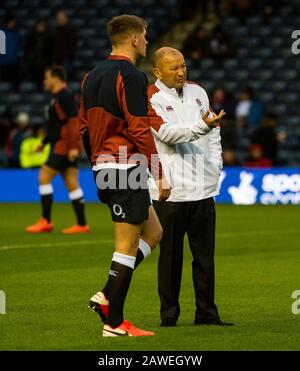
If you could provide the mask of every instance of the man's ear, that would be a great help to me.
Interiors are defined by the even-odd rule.
[[[152,71],[153,71],[153,73],[157,79],[160,79],[161,75],[161,73],[159,69],[160,68],[154,67]]]
[[[137,37],[136,35],[132,35],[131,37],[131,41],[133,46],[136,47],[138,42]]]

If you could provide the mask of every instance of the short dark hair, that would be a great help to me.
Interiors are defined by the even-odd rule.
[[[52,76],[58,77],[60,80],[65,82],[67,81],[67,77],[65,68],[61,66],[53,65],[45,68],[45,72],[48,71],[50,71]]]
[[[143,19],[137,16],[124,14],[125,15],[116,16],[111,19],[107,24],[107,29],[108,35],[112,45],[117,45],[122,43],[124,37],[129,36],[131,32],[137,32],[142,33],[147,27],[147,22]]]

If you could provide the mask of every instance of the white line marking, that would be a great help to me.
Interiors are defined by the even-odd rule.
[[[18,249],[22,249],[40,247],[53,247],[66,246],[87,245],[92,244],[90,245],[112,243],[115,241],[111,240],[96,240],[76,241],[70,241],[54,242],[50,242],[31,244],[22,244],[8,245],[4,245],[0,246],[0,251],[7,250]]]
[[[106,240],[96,240],[74,241],[50,242],[31,244],[26,244],[4,245],[0,246],[0,251],[19,249],[47,247],[72,246],[81,245],[87,245],[92,244],[90,245],[100,244],[98,245],[109,243],[114,243],[114,239],[108,239]],[[264,231],[258,231],[236,232],[229,232],[217,233],[215,237],[225,237],[246,236],[250,236],[255,235],[259,236],[270,235],[283,235],[300,234],[300,231],[290,230],[292,231],[284,230],[285,231],[279,230],[268,230]]]
[[[267,230],[265,231],[256,231],[236,232],[228,232],[218,233],[217,232],[216,237],[227,237],[244,236],[248,236],[257,235],[261,236],[268,235],[284,235],[289,234],[287,235],[294,234],[299,234],[300,232],[300,231],[293,230],[287,231],[289,230]]]

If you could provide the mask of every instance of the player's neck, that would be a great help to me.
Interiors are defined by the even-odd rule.
[[[60,83],[56,84],[53,88],[51,92],[52,94],[56,94],[60,91],[64,89],[66,89],[66,83]]]
[[[131,61],[134,65],[136,62],[137,57],[135,51],[125,47],[119,48],[121,47],[114,47],[112,48],[112,52],[111,54],[115,56],[122,56],[126,57],[131,60]]]

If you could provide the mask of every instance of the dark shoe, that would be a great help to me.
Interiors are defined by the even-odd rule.
[[[175,320],[165,319],[167,320],[162,320],[160,326],[163,327],[174,327],[176,326],[176,322]]]
[[[232,323],[224,322],[219,319],[201,320],[203,319],[195,319],[194,324],[197,325],[208,325],[225,326],[233,326],[234,324]]]

